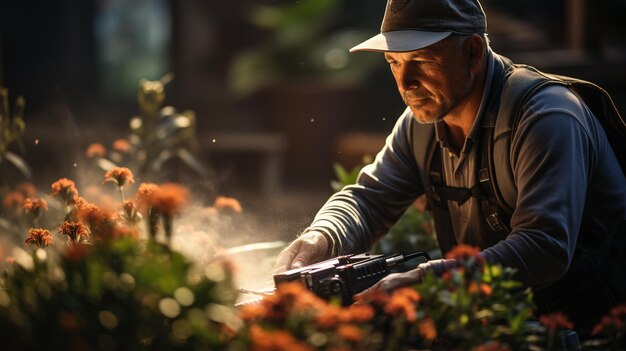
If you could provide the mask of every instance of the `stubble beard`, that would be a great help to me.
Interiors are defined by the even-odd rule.
[[[468,71],[463,72],[459,72],[456,80],[458,84],[463,86],[458,92],[459,93],[453,95],[447,96],[442,99],[441,103],[437,103],[431,96],[423,93],[417,93],[414,91],[406,91],[401,94],[404,102],[412,110],[415,120],[422,124],[430,124],[438,122],[444,119],[454,108],[458,106],[459,102],[469,96],[473,85],[475,76]],[[415,99],[423,99],[426,98],[433,102],[435,109],[432,111],[427,111],[422,108],[412,106],[411,101]]]

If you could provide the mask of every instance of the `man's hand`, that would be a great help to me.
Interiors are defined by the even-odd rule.
[[[437,275],[439,275],[455,264],[455,260],[443,259],[436,260],[433,260],[420,264],[415,269],[400,273],[396,273],[390,274],[382,279],[371,287],[356,295],[355,296],[355,300],[360,300],[372,295],[372,294],[383,293],[389,294],[396,289],[413,285],[422,282],[425,276],[427,271],[432,271]]]
[[[291,269],[300,268],[323,260],[329,258],[330,254],[328,249],[329,245],[328,240],[322,233],[313,231],[300,236],[279,254],[273,270],[274,275]]]
[[[422,281],[424,276],[424,269],[418,266],[417,268],[405,272],[397,273],[393,273],[388,275],[369,288],[360,293],[355,295],[354,299],[358,301],[373,295],[381,293],[389,294],[394,290],[403,287],[414,285]]]

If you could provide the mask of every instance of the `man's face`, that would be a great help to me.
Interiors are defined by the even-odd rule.
[[[409,52],[385,52],[385,58],[388,62],[400,93],[406,105],[410,107],[417,121],[421,123],[433,123],[441,120],[458,106],[469,95],[474,79],[470,73],[469,60],[460,47],[452,39],[445,39],[426,48]]]

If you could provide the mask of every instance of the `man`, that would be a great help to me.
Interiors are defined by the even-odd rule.
[[[363,169],[356,184],[333,195],[318,213],[310,227],[278,256],[277,270],[301,267],[336,255],[367,251],[395,222],[416,198],[431,189],[425,185],[428,170],[420,169],[415,150],[428,141],[419,137],[419,129],[434,128],[445,186],[471,189],[478,181],[477,169],[480,157],[481,130],[487,126],[486,113],[499,103],[501,90],[512,62],[490,50],[487,39],[485,14],[477,0],[389,0],[382,23],[381,33],[350,50],[382,52],[389,65],[399,91],[407,107],[374,162]],[[569,314],[575,323],[588,324],[611,304],[598,286],[601,282],[591,281],[595,273],[586,271],[587,261],[578,261],[582,248],[593,249],[605,241],[614,226],[626,217],[626,180],[602,127],[581,99],[564,86],[550,85],[537,91],[521,108],[521,117],[511,140],[510,160],[517,193],[515,208],[505,231],[491,230],[485,221],[480,197],[471,197],[463,201],[447,201],[450,225],[448,232],[437,231],[440,245],[450,250],[450,243],[462,243],[480,247],[482,256],[488,261],[515,268],[517,278],[535,290],[540,312],[561,310]],[[427,270],[441,272],[455,263],[449,260],[436,260],[421,265],[411,271],[389,275],[369,290],[389,290],[419,282]],[[580,307],[581,299],[590,298],[589,291],[594,291],[596,301],[587,309]],[[554,284],[563,280],[567,272],[569,279],[566,283]]]

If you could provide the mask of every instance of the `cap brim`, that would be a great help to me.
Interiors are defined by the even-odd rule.
[[[440,41],[449,36],[452,32],[435,32],[411,30],[400,30],[381,33],[348,50],[351,52],[365,51],[384,52],[406,52],[421,49]]]

